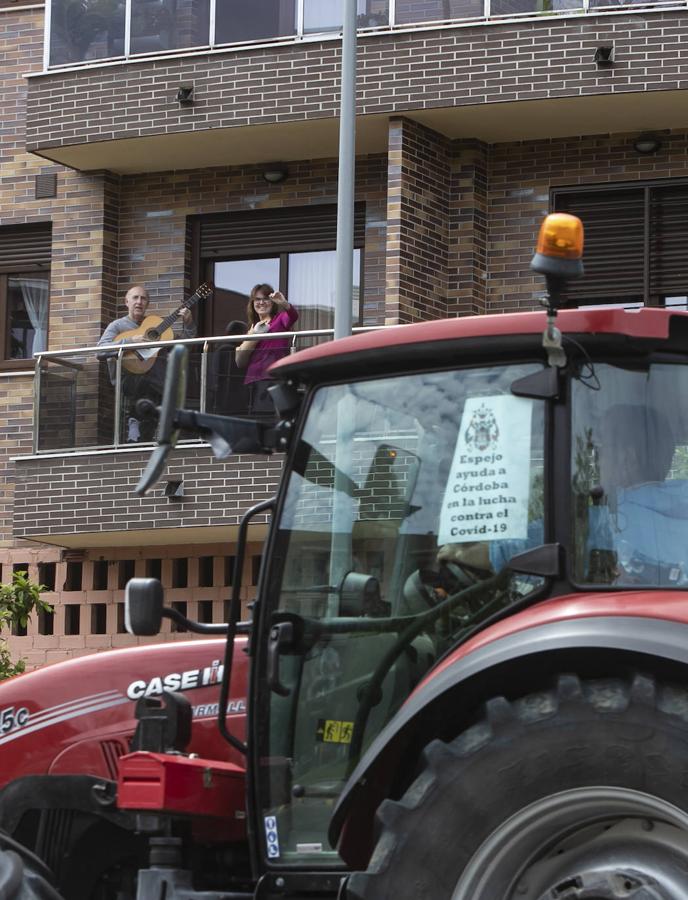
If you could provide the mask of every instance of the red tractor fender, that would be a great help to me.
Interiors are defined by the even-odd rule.
[[[165,688],[183,693],[193,707],[192,739],[188,750],[205,758],[231,762],[244,768],[245,760],[221,738],[217,726],[218,702],[225,639],[214,639],[142,646],[104,652],[47,666],[0,683],[0,751],[3,765],[0,769],[0,787],[28,775],[87,775],[116,780],[118,758],[129,751],[129,743],[136,727],[134,712],[138,698],[159,696]],[[241,740],[245,739],[246,694],[248,659],[242,651],[245,639],[239,639],[235,648],[228,716],[230,729]]]
[[[484,701],[501,693],[536,689],[550,674],[598,665],[600,660],[611,662],[612,655],[644,657],[644,667],[651,667],[651,658],[688,667],[688,592],[638,591],[634,592],[574,594],[546,600],[493,624],[460,646],[431,670],[363,755],[337,801],[329,829],[329,838],[349,866],[358,870],[366,867],[374,845],[373,829],[375,812],[382,801],[393,793],[397,795],[413,780],[417,761],[425,746],[435,739],[450,740],[468,726]]]

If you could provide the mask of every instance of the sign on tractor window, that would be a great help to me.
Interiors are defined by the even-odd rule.
[[[505,395],[471,397],[465,404],[449,476],[442,503],[438,539],[438,543],[461,543],[484,540],[523,539],[527,537],[531,447],[532,400]]]

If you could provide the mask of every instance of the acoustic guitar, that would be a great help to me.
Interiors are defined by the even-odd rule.
[[[190,297],[185,300],[179,308],[164,318],[153,315],[147,316],[138,327],[121,333],[113,339],[113,344],[124,341],[131,342],[160,341],[174,340],[172,326],[184,308],[189,309],[199,301],[208,297],[213,292],[213,285],[209,283],[202,283]],[[132,374],[142,375],[149,371],[154,365],[161,347],[148,348],[141,348],[125,352],[122,356],[122,365],[124,370]]]

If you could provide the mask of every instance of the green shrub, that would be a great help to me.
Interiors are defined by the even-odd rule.
[[[25,628],[34,610],[49,612],[53,611],[52,606],[42,599],[40,595],[46,589],[44,585],[34,584],[29,580],[27,571],[18,571],[13,573],[11,583],[5,584],[0,584],[0,631],[14,627]],[[19,674],[25,670],[25,663],[23,659],[13,663],[8,649],[6,641],[0,638],[0,680]]]

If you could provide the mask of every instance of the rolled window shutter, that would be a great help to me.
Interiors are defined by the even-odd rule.
[[[585,192],[556,192],[554,209],[576,215],[583,221],[585,235],[584,258],[585,276],[567,283],[564,298],[573,305],[583,305],[619,302],[634,302],[643,300],[644,196],[642,187]]]
[[[659,296],[688,296],[688,186],[677,185],[652,189],[650,204],[651,217],[650,238],[650,278],[651,294]]]
[[[0,273],[18,273],[40,269],[49,270],[51,258],[51,226],[42,224],[35,226],[0,226]]]
[[[204,260],[267,256],[282,253],[305,251],[332,250],[336,245],[336,205],[329,205],[251,211],[205,216],[200,221],[200,255]],[[354,247],[363,247],[365,238],[365,204],[355,204]]]

